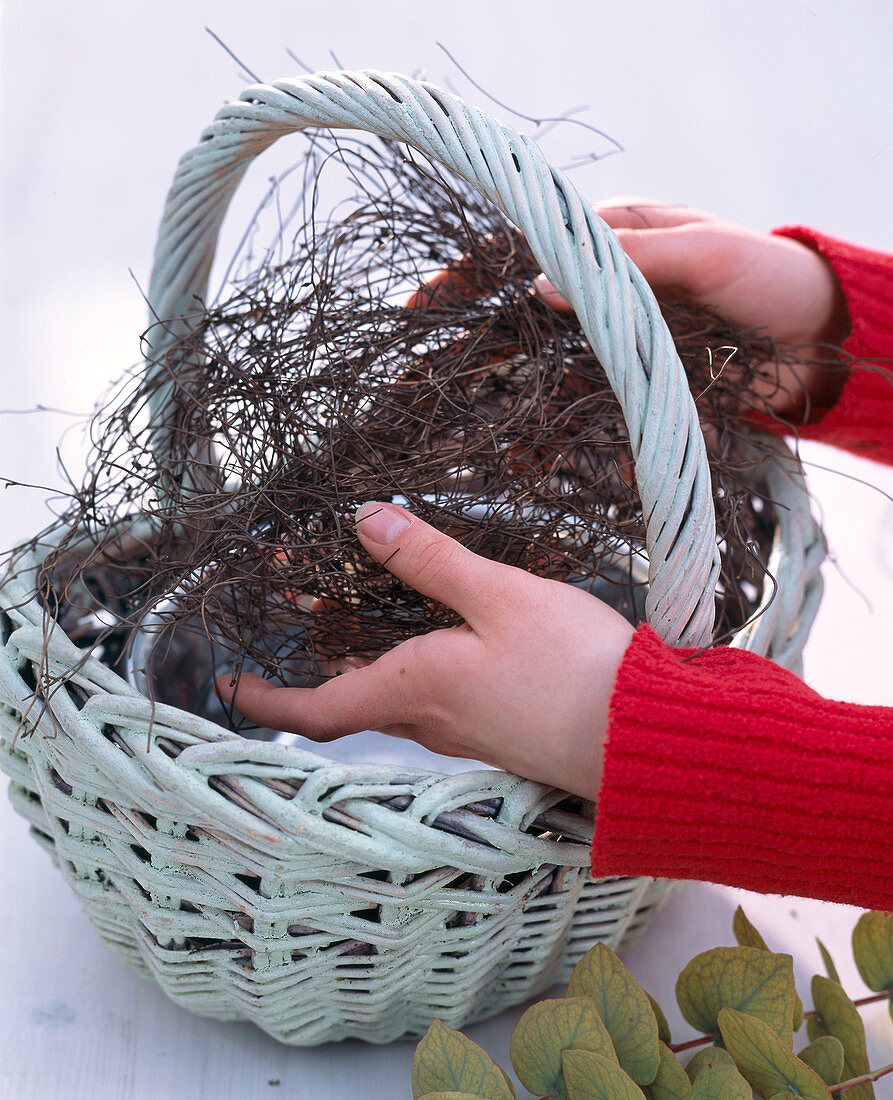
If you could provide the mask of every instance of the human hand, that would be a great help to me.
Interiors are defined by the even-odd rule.
[[[366,504],[357,513],[357,534],[364,548],[404,582],[458,612],[464,623],[407,640],[364,667],[353,669],[315,688],[282,688],[253,675],[244,675],[234,689],[226,676],[216,682],[219,695],[260,726],[294,732],[322,742],[369,728],[414,740],[440,754],[480,760],[519,775],[593,799],[599,787],[609,702],[617,669],[634,630],[615,610],[582,590],[482,558],[395,504]]]
[[[753,231],[693,209],[639,198],[615,198],[596,205],[595,210],[614,230],[622,246],[659,296],[682,298],[714,311],[742,330],[762,329],[781,350],[781,363],[767,365],[751,386],[754,396],[764,400],[774,414],[795,424],[815,419],[835,403],[846,379],[846,370],[834,351],[849,333],[849,320],[842,291],[829,263],[814,249],[788,238]],[[560,311],[570,308],[543,274],[533,283],[542,300]]]

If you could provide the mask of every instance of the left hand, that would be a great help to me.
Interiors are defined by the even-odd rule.
[[[844,293],[830,264],[815,248],[787,237],[754,231],[692,208],[625,196],[596,204],[595,211],[614,230],[622,247],[658,295],[680,298],[715,312],[741,331],[763,331],[778,347],[779,359],[765,364],[750,380],[751,394],[742,392],[741,412],[766,411],[792,425],[816,422],[838,401],[849,371],[837,351],[851,331]],[[543,274],[533,284],[542,301],[561,312],[571,308]],[[729,374],[735,376],[736,364],[732,361]]]
[[[357,512],[357,535],[365,549],[405,583],[458,612],[464,623],[407,640],[365,667],[353,669],[315,688],[281,688],[257,676],[244,675],[234,690],[226,677],[216,682],[219,695],[260,726],[292,732],[323,742],[370,728],[414,740],[440,754],[480,760],[516,774],[593,799],[600,783],[609,701],[618,667],[634,632],[632,626],[608,605],[580,589],[480,557],[395,504],[366,504]]]

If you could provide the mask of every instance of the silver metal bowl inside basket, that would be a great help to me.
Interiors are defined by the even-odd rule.
[[[199,616],[181,622],[180,593],[160,599],[143,614],[128,643],[125,658],[125,677],[139,692],[154,702],[176,707],[252,739],[284,742],[342,763],[407,765],[451,773],[490,766],[477,761],[439,755],[415,743],[370,730],[346,736],[323,746],[298,735],[252,725],[220,700],[213,687],[216,678],[234,673],[253,673],[269,679],[271,666],[277,668],[276,683],[291,687],[315,687],[324,681],[326,671],[319,662],[303,655],[307,648],[307,629],[298,623],[269,642],[269,665],[246,657]],[[633,625],[644,621],[647,590],[647,561],[627,542],[614,546],[612,562],[598,577],[574,582],[613,607]],[[302,655],[284,659],[283,654],[296,652]],[[469,514],[485,507],[477,503]]]
[[[143,615],[137,628],[133,629],[126,656],[126,678],[137,690],[152,701],[179,708],[256,739],[271,740],[283,736],[276,731],[248,725],[223,704],[214,689],[215,679],[235,671],[266,676],[269,670],[259,661],[244,658],[226,639],[197,616],[178,623],[179,601],[175,595],[158,601]],[[319,665],[308,660],[293,660],[284,666],[280,656],[271,650],[270,656],[280,668],[282,686],[305,687],[317,686],[323,679]],[[298,641],[305,631],[296,625],[287,638],[279,639],[279,646]]]

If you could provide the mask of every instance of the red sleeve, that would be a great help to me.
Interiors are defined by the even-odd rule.
[[[844,242],[803,227],[783,227],[773,232],[800,241],[815,248],[828,260],[844,292],[852,326],[851,336],[844,342],[843,349],[852,362],[849,378],[837,403],[819,422],[797,429],[801,438],[817,440],[887,464],[893,464],[893,256]]]
[[[739,650],[719,647],[696,656],[665,646],[648,626],[639,627],[620,666],[611,703],[603,783],[599,798],[591,867],[596,876],[628,874],[711,881],[762,892],[793,894],[893,912],[893,709],[832,702],[819,696],[793,675],[768,660]]]
[[[822,698],[792,674],[765,659],[735,649],[716,648],[695,656],[663,645],[651,628],[640,626],[621,663],[611,701],[607,745],[592,854],[592,872],[598,876],[622,874],[705,880],[766,892],[802,895],[893,912],[893,709],[833,702]],[[843,346],[853,365],[839,401],[819,422],[799,429],[801,437],[822,441],[893,465],[893,257],[851,245],[798,226],[775,231],[818,249],[828,259],[844,290],[853,331]]]

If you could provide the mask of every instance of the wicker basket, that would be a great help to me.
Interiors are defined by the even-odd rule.
[[[669,885],[647,879],[592,879],[588,873],[592,805],[504,772],[479,771],[449,776],[404,769],[338,764],[283,743],[251,742],[175,708],[153,704],[107,667],[82,653],[58,626],[49,631],[33,592],[37,553],[18,551],[0,591],[0,736],[14,804],[52,855],[108,944],[188,1010],[221,1019],[249,1019],[283,1042],[306,1045],[353,1036],[380,1043],[421,1033],[435,1016],[456,1027],[494,1013],[566,977],[573,964],[597,940],[617,947],[642,927]],[[651,292],[607,228],[530,141],[434,87],[391,74],[337,71],[250,87],[220,114],[179,166],[163,217],[150,293],[153,315],[172,322],[156,326],[150,361],[160,362],[195,297],[204,295],[220,222],[248,162],[282,134],[311,127],[354,127],[414,146],[476,185],[523,231],[541,267],[574,307],[625,409],[648,530],[650,623],[670,643],[709,644],[718,558],[705,448],[682,369]],[[819,598],[823,541],[809,513],[799,465],[779,443],[763,471],[781,517],[771,566],[779,591],[766,612],[734,642],[794,667]]]

